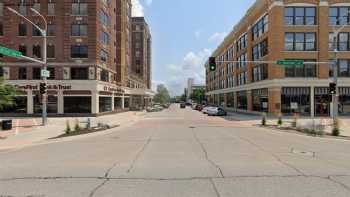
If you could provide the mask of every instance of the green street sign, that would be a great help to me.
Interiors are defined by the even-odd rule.
[[[277,63],[278,65],[289,66],[303,66],[304,64],[304,60],[278,60]]]
[[[22,53],[19,51],[17,51],[3,47],[0,47],[0,54],[2,54],[6,56],[15,57],[17,58],[22,56]]]

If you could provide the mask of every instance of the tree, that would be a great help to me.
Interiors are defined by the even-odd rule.
[[[5,108],[14,106],[15,104],[15,103],[14,99],[17,93],[18,93],[15,87],[13,86],[4,84],[4,80],[0,78],[0,111],[4,110]]]
[[[202,103],[204,101],[205,97],[205,90],[203,89],[194,89],[191,95],[191,99],[195,102],[198,103]]]
[[[164,86],[166,85],[161,84],[157,86],[157,93],[154,98],[154,102],[162,104],[169,103],[170,101],[170,96],[168,91],[166,87]]]

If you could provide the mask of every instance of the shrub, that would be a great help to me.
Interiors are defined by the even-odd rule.
[[[278,126],[282,126],[283,123],[282,118],[282,114],[279,114],[278,117],[278,121],[277,122]]]
[[[80,126],[79,121],[80,120],[76,119],[75,124],[75,131],[78,132],[81,130]]]
[[[69,120],[66,121],[66,126],[65,133],[68,134],[71,132],[70,123],[69,125]]]
[[[262,120],[261,124],[263,125],[261,126],[266,126],[267,123],[266,118],[266,113],[263,113]]]
[[[337,117],[337,120],[336,118],[333,125],[332,134],[334,136],[339,136],[340,134],[340,121]]]
[[[299,115],[296,113],[294,113],[292,125],[293,128],[296,128],[297,127],[297,123],[299,118]]]
[[[333,128],[332,131],[332,135],[335,136],[339,136],[340,134],[340,130],[337,128]]]

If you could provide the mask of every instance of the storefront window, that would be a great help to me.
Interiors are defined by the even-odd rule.
[[[76,114],[83,113],[91,113],[91,97],[89,96],[85,96],[87,97],[64,97],[64,113],[78,113]]]
[[[57,101],[57,96],[53,95],[49,95],[48,98],[48,106],[47,104],[48,113],[56,114],[57,112],[57,106],[58,108]]]
[[[227,96],[227,107],[230,108],[234,108],[234,93],[232,92],[233,93],[228,93]]]
[[[247,110],[247,92],[245,91],[240,91],[242,92],[238,92],[237,95],[237,107],[238,109]]]
[[[108,112],[112,111],[112,98],[110,97],[100,97],[99,100],[99,112]]]
[[[115,97],[114,101],[114,105],[115,109],[121,109],[122,107],[122,98],[118,97]]]
[[[224,94],[220,94],[219,97],[219,105],[223,107],[225,105]]]
[[[350,87],[342,87],[340,88],[339,89],[339,105],[340,103],[339,110],[339,114],[342,115],[350,115]]]
[[[268,89],[257,89],[252,91],[253,103],[253,111],[264,112],[268,112]]]
[[[311,106],[310,101],[310,88],[298,87],[290,87],[286,88],[282,88],[281,100],[282,104],[282,113],[286,114],[299,113],[302,115],[310,115],[310,110]]]
[[[124,102],[124,106],[125,108],[129,108],[130,106],[130,98],[125,98]]]

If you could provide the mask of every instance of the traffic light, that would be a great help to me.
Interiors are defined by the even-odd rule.
[[[337,88],[337,84],[335,83],[330,83],[330,94],[332,95],[336,94]]]
[[[42,95],[47,93],[47,84],[45,83],[40,83],[40,94]]]
[[[216,71],[217,66],[216,63],[216,58],[214,57],[210,57],[209,60],[209,70],[212,71]]]

